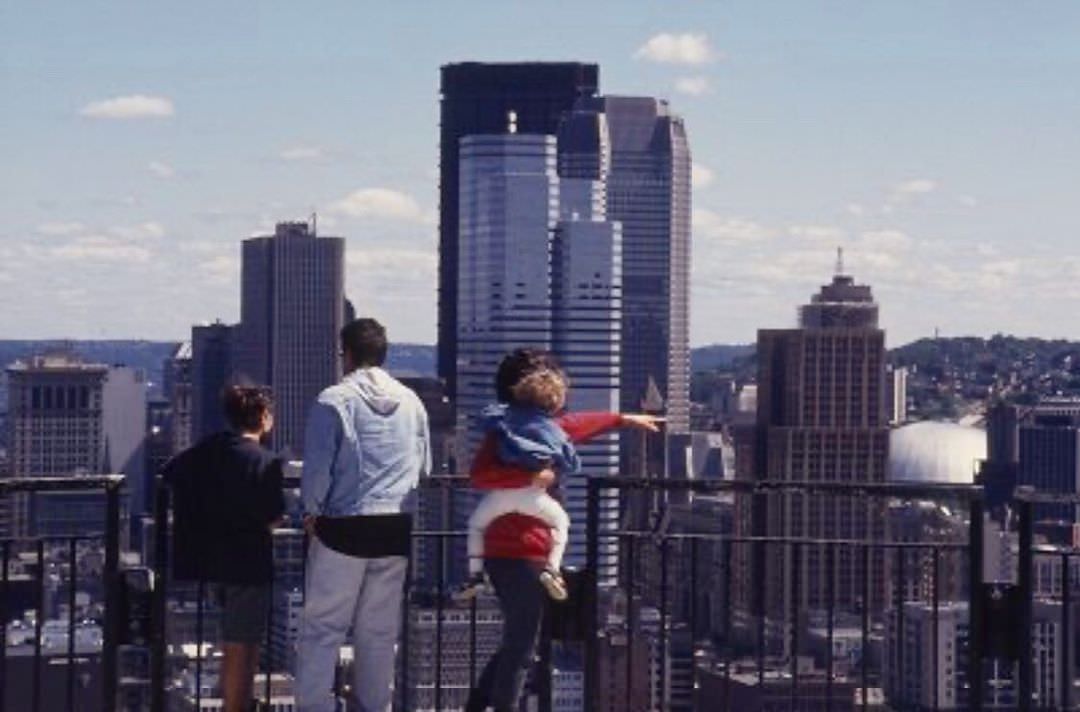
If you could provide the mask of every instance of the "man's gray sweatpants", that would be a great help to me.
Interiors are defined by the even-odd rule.
[[[336,709],[332,698],[335,670],[340,647],[346,642],[347,631],[352,627],[354,646],[353,697],[359,712],[390,712],[392,703],[396,648],[399,636],[404,587],[408,563],[407,557],[399,556],[366,559],[345,555],[323,545],[316,537],[312,537],[307,555],[304,608],[301,619],[297,652],[296,691],[298,712],[331,712]]]

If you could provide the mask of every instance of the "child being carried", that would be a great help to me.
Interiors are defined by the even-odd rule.
[[[579,472],[581,463],[573,443],[554,417],[565,405],[567,385],[564,375],[554,370],[546,369],[531,373],[511,388],[515,400],[512,405],[498,404],[484,410],[485,431],[494,437],[496,453],[501,464],[536,472],[551,468],[560,477]],[[541,583],[554,600],[565,600],[568,592],[560,570],[569,535],[570,519],[563,506],[540,485],[488,490],[469,519],[467,544],[470,578],[460,596],[466,598],[476,594],[484,585],[483,566],[483,535],[488,525],[503,515],[515,513],[536,518],[551,527],[553,545],[540,577]],[[474,479],[483,479],[485,473],[472,472]]]

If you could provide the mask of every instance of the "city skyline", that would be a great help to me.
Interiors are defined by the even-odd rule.
[[[1080,259],[1069,243],[1080,226],[1069,195],[1080,146],[1072,130],[1080,103],[1071,87],[1080,52],[1070,36],[1080,9],[1060,2],[1021,10],[999,3],[860,8],[857,13],[792,4],[779,8],[716,8],[687,3],[636,10],[625,23],[604,23],[604,7],[507,8],[495,18],[478,6],[446,9],[430,3],[373,16],[362,8],[328,4],[317,14],[298,8],[198,6],[152,11],[132,4],[47,8],[25,3],[3,9],[6,25],[21,28],[6,49],[2,88],[19,111],[8,113],[0,146],[7,164],[0,203],[10,217],[0,235],[0,292],[32,307],[4,312],[0,333],[31,338],[143,337],[181,340],[192,322],[236,321],[240,239],[317,210],[320,228],[348,238],[347,293],[361,312],[385,319],[395,341],[435,343],[438,67],[454,61],[558,60],[598,62],[604,94],[667,97],[693,134],[695,168],[691,343],[750,342],[758,325],[792,323],[788,306],[829,272],[834,246],[844,245],[851,269],[876,286],[892,345],[933,333],[1067,335],[1067,301],[1077,293]],[[388,44],[410,47],[408,58],[388,64]],[[551,32],[521,32],[537,22]]]

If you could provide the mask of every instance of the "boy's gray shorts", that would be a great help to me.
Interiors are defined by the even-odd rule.
[[[267,622],[272,588],[268,585],[252,585],[222,584],[219,589],[219,599],[222,610],[221,637],[223,642],[232,643],[258,644],[264,641],[267,629]]]

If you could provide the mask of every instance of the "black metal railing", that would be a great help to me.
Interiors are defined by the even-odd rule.
[[[1014,587],[1020,615],[984,625],[993,588],[984,571],[984,513],[981,487],[966,485],[692,481],[591,477],[587,488],[586,565],[575,604],[560,610],[562,618],[579,616],[577,634],[566,637],[567,620],[546,627],[531,691],[540,710],[552,710],[556,661],[552,649],[583,649],[584,709],[745,709],[747,689],[755,691],[758,709],[851,710],[880,708],[877,690],[889,692],[890,709],[991,708],[983,696],[996,670],[987,663],[997,655],[1002,626],[1019,632],[1014,709],[1074,710],[1072,635],[1076,550],[1034,544],[1031,514],[1019,500],[1019,574]],[[414,546],[426,545],[428,569],[420,579],[411,565],[402,620],[396,707],[402,709],[459,709],[465,690],[475,682],[497,624],[482,603],[456,604],[449,597],[460,571],[451,562],[464,534],[452,520],[436,528],[414,528]],[[770,511],[792,496],[859,497],[869,507],[929,502],[964,511],[958,528],[921,539],[853,539],[775,535],[765,525]],[[1038,595],[1031,577],[1036,558],[1049,556],[1060,565],[1060,631],[1066,656],[1054,688],[1032,678],[1032,610]],[[168,578],[168,490],[160,486],[156,505],[155,590],[150,679],[151,711],[165,711],[172,673],[166,636],[167,599],[175,587]],[[673,500],[686,495],[748,501],[749,525],[728,523],[701,531],[672,525]],[[939,675],[923,673],[915,694],[903,686],[915,654],[904,641],[921,619],[931,654],[919,663],[927,670],[954,668],[950,690],[942,689]],[[193,702],[197,709],[203,698],[204,642],[209,639],[205,584],[197,586]],[[779,608],[771,607],[760,593],[766,561],[777,565],[785,595]],[[821,613],[804,611],[812,560],[826,572]],[[839,606],[837,586],[843,572],[860,574],[861,604]],[[427,479],[423,488],[448,501],[465,488],[465,477]],[[653,510],[645,520],[627,516],[630,500],[643,494]],[[624,518],[616,528],[606,518],[613,495]],[[259,695],[268,706],[273,696],[268,666]],[[267,648],[282,608],[271,606]],[[302,538],[299,529],[282,529],[277,536]],[[941,623],[959,615],[967,622],[949,628]],[[621,654],[604,647],[620,636]],[[942,630],[954,631],[956,641],[940,640]],[[885,584],[871,577],[871,570],[885,572]],[[738,511],[737,502],[727,501],[727,512]],[[872,590],[885,592],[873,606]]]
[[[1017,488],[1012,505],[1018,516],[1018,599],[1021,605],[1018,625],[1020,651],[1033,651],[1035,642],[1033,634],[1036,628],[1034,610],[1037,601],[1041,600],[1060,605],[1060,633],[1063,643],[1060,647],[1059,676],[1057,680],[1049,679],[1044,667],[1043,679],[1036,684],[1032,654],[1023,654],[1018,663],[1018,709],[1022,712],[1034,710],[1074,710],[1075,657],[1078,638],[1075,634],[1072,608],[1074,604],[1072,587],[1080,578],[1080,551],[1075,540],[1054,545],[1036,544],[1034,539],[1036,507],[1040,505],[1067,505],[1080,508],[1080,494],[1039,493],[1027,488]],[[1058,569],[1060,591],[1040,589],[1035,580],[1036,565],[1039,559]]]
[[[398,709],[445,709],[450,700],[452,684],[456,689],[457,703],[477,678],[484,660],[480,659],[479,636],[480,619],[478,603],[475,599],[463,607],[453,602],[451,580],[448,564],[451,545],[466,538],[464,530],[424,530],[413,528],[414,552],[418,544],[429,543],[436,576],[425,588],[415,585],[415,567],[410,563],[406,580],[406,599],[403,605],[395,704]],[[170,579],[170,527],[160,525],[171,521],[171,496],[169,488],[159,479],[156,490],[154,564],[156,586],[154,599],[150,660],[150,712],[163,712],[170,708],[167,695],[171,687],[168,630],[168,601],[178,585]],[[197,581],[194,585],[195,611],[193,688],[190,702],[198,710],[204,699],[204,677],[206,673],[205,644],[214,638],[207,620],[209,583]],[[467,659],[465,680],[446,680],[447,615],[456,611],[466,617]],[[410,664],[412,616],[418,613],[430,613],[432,631],[430,673],[421,676]],[[461,476],[433,476],[422,480],[422,492],[448,492],[464,489],[469,478]],[[269,709],[274,696],[271,683],[271,666],[264,665],[261,689],[255,691],[265,709]],[[274,530],[277,538],[293,537],[302,539],[302,549],[306,550],[306,535],[302,528],[285,526]],[[283,613],[271,604],[264,652],[272,647],[276,618]],[[540,692],[540,709],[550,710],[548,694]],[[294,478],[286,478],[286,489],[296,489],[300,483]],[[347,683],[339,679],[338,692],[344,697]],[[420,695],[431,701],[427,704],[419,704]]]
[[[752,661],[748,684],[756,686],[760,709],[871,709],[872,689],[885,683],[879,665],[876,685],[871,670],[871,558],[893,558],[891,619],[899,631],[897,650],[902,658],[906,571],[912,558],[929,559],[933,631],[937,631],[942,556],[966,554],[969,561],[966,596],[970,621],[981,620],[982,496],[980,487],[948,485],[689,480],[590,478],[588,492],[587,569],[594,572],[601,568],[602,541],[617,541],[623,571],[615,588],[627,600],[653,604],[659,617],[653,636],[657,640],[659,670],[652,702],[626,709],[675,708],[697,702],[699,709],[739,710],[747,701],[733,697],[733,679],[740,650]],[[933,541],[851,540],[769,535],[763,521],[768,517],[768,500],[791,494],[863,498],[868,502],[892,499],[959,503],[968,507],[967,530],[962,541]],[[616,491],[624,503],[636,493],[648,493],[653,500],[657,491],[670,495],[724,495],[752,500],[751,521],[745,532],[702,533],[662,531],[652,527],[632,531],[601,528],[601,501]],[[837,561],[843,556],[861,561],[863,604],[857,612],[861,656],[855,669],[858,685],[845,684],[842,696],[833,654],[837,622],[836,597]],[[802,681],[799,657],[805,650],[802,601],[809,582],[802,580],[803,561],[816,549],[824,563],[826,591],[824,673],[815,691]],[[719,677],[718,694],[705,702],[674,698],[668,651],[680,626],[688,629],[690,678],[682,681],[684,695],[700,688],[697,653],[701,642],[714,649]],[[722,622],[716,628],[699,624],[700,548],[711,541],[719,554],[719,579]],[[645,651],[633,641],[645,632],[632,603],[627,606],[625,633],[627,637],[623,697],[627,702],[641,697],[633,682],[646,669],[632,657]],[[982,635],[977,625],[971,625],[968,644],[968,709],[982,710]],[[766,585],[760,577],[767,556],[785,556],[784,586],[787,590],[787,606],[771,611],[764,601]],[[599,641],[591,634],[586,642],[586,699],[599,704]],[[599,605],[605,591],[597,577],[592,577],[592,631],[603,627]],[[652,582],[643,581],[634,563],[650,553],[659,571]],[[673,546],[690,560],[677,587],[671,574]],[[741,549],[755,580],[740,578],[734,562]],[[769,660],[769,638],[782,637],[780,659]],[[679,612],[671,609],[678,588],[690,596]],[[781,680],[772,694],[773,706],[765,705],[767,680]],[[758,590],[735,592],[736,580]],[[939,645],[934,644],[931,665],[937,670]],[[734,616],[742,616],[743,636],[739,632]],[[774,637],[766,632],[777,627],[781,630]],[[820,705],[807,701],[817,694]],[[746,605],[739,611],[740,592]],[[935,704],[941,695],[934,689]]]
[[[80,546],[102,553],[100,582],[87,582],[88,587],[101,589],[100,616],[94,621],[101,626],[100,671],[101,692],[100,705],[89,703],[91,708],[112,712],[116,709],[119,677],[119,627],[117,597],[119,586],[121,531],[121,493],[124,477],[120,475],[67,477],[34,477],[0,480],[0,499],[10,507],[24,507],[24,516],[17,518],[21,526],[29,531],[0,540],[3,634],[0,638],[0,712],[49,712],[60,709],[75,710],[88,703],[81,700],[79,667],[84,661],[98,655],[78,648],[76,618]],[[37,499],[52,493],[99,493],[103,494],[101,529],[64,534],[46,533],[37,534],[28,513],[33,511]],[[60,656],[47,655],[44,645],[46,619],[46,581],[50,559],[58,560],[67,567],[66,589],[67,597],[66,648]],[[34,613],[33,628],[28,634],[32,651],[29,670],[22,666],[12,675],[13,661],[25,658],[9,648],[9,634],[14,624],[15,606],[27,600],[17,589],[11,566],[28,554],[34,565],[34,575],[20,581],[33,587],[29,592]],[[45,676],[59,666],[47,664],[47,658],[64,660],[67,672],[59,679]]]

